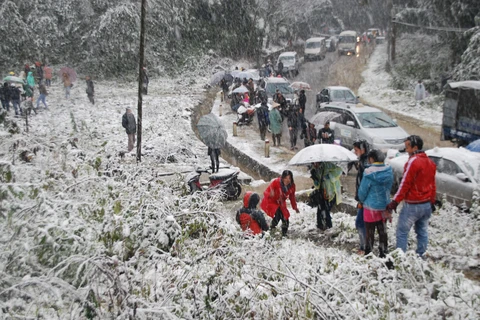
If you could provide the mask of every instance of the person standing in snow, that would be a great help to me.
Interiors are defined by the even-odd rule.
[[[269,229],[275,229],[279,222],[282,221],[282,236],[286,237],[288,232],[290,212],[287,208],[286,200],[289,199],[292,207],[298,214],[300,212],[297,206],[295,195],[296,186],[295,185],[292,172],[288,170],[284,170],[281,176],[273,180],[264,192],[264,197],[261,203],[260,207],[269,217],[273,218]]]
[[[278,109],[279,104],[275,102],[272,105],[272,109],[269,114],[270,128],[272,134],[273,146],[279,146],[281,145],[282,123],[282,117]]]
[[[236,220],[240,225],[243,231],[244,231],[249,235],[255,235],[260,234],[268,230],[269,228],[264,216],[263,212],[257,209],[257,206],[260,201],[260,198],[258,194],[251,191],[247,191],[245,195],[243,201],[243,207],[237,211],[236,216]]]
[[[68,73],[64,72],[62,75],[62,81],[64,86],[65,94],[65,98],[68,99],[69,99],[70,95],[70,91],[72,86],[72,81],[71,83],[70,77]]]
[[[40,93],[39,97],[37,101],[36,108],[38,109],[40,105],[40,103],[41,101],[44,105],[45,109],[48,109],[48,106],[46,102],[46,97],[48,94],[46,87],[44,83],[40,83],[39,86],[39,93]]]
[[[298,100],[300,109],[302,109],[302,113],[304,114],[305,113],[305,109],[307,100],[305,92],[305,90],[301,90],[300,93]]]
[[[208,154],[210,157],[211,161],[211,165],[212,173],[218,172],[219,170],[219,157],[221,153],[221,149],[217,148],[216,149],[208,147]]]
[[[20,89],[13,84],[12,83],[9,89],[10,89],[10,99],[12,102],[13,107],[16,115],[20,115],[20,95],[21,97]],[[25,85],[25,87],[28,87],[28,85]]]
[[[422,82],[422,80],[418,80],[418,82],[415,87],[415,99],[417,103],[417,104],[422,100],[424,99],[426,94],[425,87]]]
[[[435,179],[436,171],[436,164],[422,151],[423,141],[419,136],[411,135],[405,139],[405,150],[409,154],[409,158],[404,167],[404,172],[403,177],[397,192],[387,207],[390,212],[395,211],[400,202],[405,201],[398,219],[396,234],[396,247],[401,249],[405,252],[407,248],[409,230],[415,225],[414,229],[417,235],[417,248],[416,252],[419,256],[423,256],[427,249],[428,243],[428,222],[433,211],[435,211],[436,189],[436,183]]]
[[[38,82],[40,85],[43,81],[44,77],[44,70],[42,65],[41,62],[37,62],[36,65],[36,77],[38,81]]]
[[[318,133],[318,137],[320,140],[322,144],[333,144],[334,142],[334,132],[330,127],[330,121],[326,121],[324,125],[324,128],[320,129]]]
[[[0,88],[0,99],[3,109],[9,111],[10,97],[10,89],[7,82],[5,82]]]
[[[125,129],[128,136],[128,152],[130,152],[134,147],[135,142],[136,126],[136,121],[134,116],[130,107],[127,107],[125,112],[122,118],[122,125]]]
[[[51,67],[50,67],[46,64],[44,68],[43,67],[45,82],[46,86],[49,87],[51,86],[51,82],[52,76],[53,71]]]
[[[277,67],[277,75],[281,76],[283,75],[283,71],[284,65],[282,61],[283,60],[280,60]]]
[[[33,72],[31,71],[29,71],[27,77],[27,83],[30,88],[32,92],[32,96],[33,98],[35,84],[35,80],[33,74]]]
[[[365,169],[363,178],[358,189],[358,197],[363,206],[364,220],[366,233],[365,244],[365,254],[367,255],[372,251],[374,242],[375,230],[377,229],[379,236],[379,257],[384,258],[387,252],[388,246],[388,239],[386,225],[386,220],[391,220],[391,214],[385,209],[390,200],[390,192],[393,182],[393,172],[391,167],[384,164],[385,157],[382,151],[376,149],[369,151],[367,156],[370,166]]]
[[[307,147],[315,144],[317,138],[317,134],[315,126],[313,123],[308,123],[308,127],[305,131],[304,138],[304,146]]]
[[[299,124],[299,118],[298,109],[295,108],[288,113],[287,123],[289,131],[290,139],[290,150],[294,150],[299,148],[296,147]]]
[[[330,211],[334,204],[339,204],[342,202],[340,178],[342,174],[342,169],[334,164],[329,162],[317,162],[312,164],[311,175],[318,198],[316,202],[318,203],[317,210],[317,228],[323,230],[329,229],[333,227]]]
[[[354,151],[358,158],[358,162],[355,164],[357,168],[355,201],[357,201],[357,214],[355,224],[355,226],[359,235],[359,249],[358,254],[365,254],[365,249],[366,233],[364,221],[364,212],[363,205],[360,201],[358,195],[358,190],[360,186],[363,176],[366,167],[368,167],[368,159],[369,145],[366,140],[358,140],[353,143]]]
[[[86,90],[87,96],[89,100],[93,105],[94,103],[94,93],[95,93],[94,89],[94,85],[93,81],[92,81],[90,76],[86,76],[86,83],[87,87]]]

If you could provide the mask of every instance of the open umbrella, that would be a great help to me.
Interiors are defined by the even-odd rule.
[[[24,84],[25,83],[24,79],[19,77],[13,76],[8,76],[3,79],[4,82],[11,82]]]
[[[289,86],[292,87],[294,89],[310,91],[311,89],[311,88],[309,84],[305,82],[294,82]]]
[[[75,82],[76,78],[77,80],[77,75],[75,71],[75,70],[72,69],[67,67],[62,67],[58,72],[59,77],[62,78],[63,74],[66,73],[67,73],[71,82]]]
[[[332,144],[317,144],[305,148],[301,150],[289,161],[288,165],[305,165],[310,164],[316,162],[348,162],[357,161],[357,157],[354,153],[347,149],[341,146]]]
[[[219,83],[224,77],[225,75],[225,71],[219,71],[212,75],[210,83],[211,85],[215,85]]]
[[[238,78],[242,80],[245,79],[255,78],[255,75],[252,73],[247,71],[243,71],[235,70],[231,72],[231,74],[232,76]]]
[[[331,121],[338,120],[342,115],[338,113],[329,111],[324,111],[326,112],[321,112],[314,115],[308,122],[313,124],[317,127],[323,127],[326,121]]]
[[[197,123],[197,127],[201,140],[209,147],[215,149],[223,148],[226,142],[228,135],[224,127],[219,118],[215,115],[210,113],[200,118],[199,122]]]
[[[468,145],[466,146],[466,150],[467,149],[474,152],[480,152],[480,139],[476,140],[472,142]]]
[[[234,93],[244,93],[249,92],[248,88],[245,87],[245,86],[241,86],[232,91]]]

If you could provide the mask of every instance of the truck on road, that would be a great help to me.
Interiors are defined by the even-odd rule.
[[[463,81],[448,83],[445,88],[445,101],[443,109],[443,117],[441,133],[441,140],[450,140],[454,142],[459,146],[465,146],[471,142],[480,138],[480,81]]]

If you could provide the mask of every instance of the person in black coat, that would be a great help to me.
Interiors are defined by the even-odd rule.
[[[283,76],[281,75],[283,75],[283,71],[284,65],[282,61],[280,60],[278,64],[278,66],[277,75]]]
[[[267,128],[269,124],[269,114],[268,107],[266,102],[262,102],[260,107],[256,110],[259,127],[260,135],[262,141],[264,141],[266,137]]]
[[[305,108],[307,99],[306,97],[305,90],[301,90],[300,92],[299,99],[299,105],[302,110],[303,115],[305,112]]]
[[[10,90],[6,81],[0,88],[0,99],[2,106],[5,110],[9,111],[10,97]]]
[[[355,163],[357,169],[356,184],[356,188],[355,199],[358,203],[357,204],[357,215],[355,225],[359,235],[359,247],[358,254],[365,254],[366,236],[366,230],[364,221],[363,216],[363,205],[360,201],[358,195],[358,191],[365,169],[368,165],[368,159],[369,145],[367,141],[363,140],[358,140],[353,143],[354,151],[357,156],[359,161]]]
[[[15,112],[16,115],[20,115],[20,99],[21,95],[20,90],[19,88],[12,84],[9,88],[10,89],[9,92],[10,101],[12,101],[12,104],[14,108]]]
[[[300,126],[299,123],[299,114],[298,109],[292,109],[288,114],[287,123],[289,131],[290,137],[290,143],[291,145],[290,150],[298,149],[296,146],[298,131]]]
[[[330,121],[326,121],[324,127],[325,128],[320,129],[318,135],[318,139],[320,139],[322,144],[333,144],[334,142],[334,132],[331,128],[330,130]]]
[[[93,104],[94,104],[94,85],[93,81],[92,81],[90,76],[86,76],[86,83],[87,87],[86,92],[90,102]]]
[[[210,157],[211,161],[211,165],[212,173],[218,172],[219,170],[219,157],[221,153],[221,150],[217,148],[217,149],[212,148],[208,147],[208,154]]]

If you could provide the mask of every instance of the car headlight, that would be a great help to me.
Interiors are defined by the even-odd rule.
[[[378,137],[373,137],[372,142],[375,144],[386,144],[385,140],[382,139]]]

